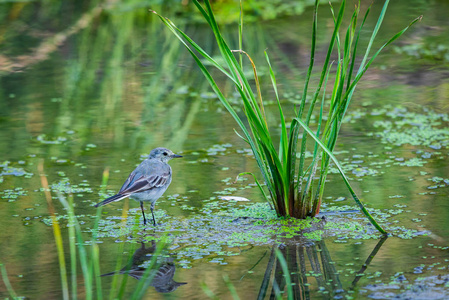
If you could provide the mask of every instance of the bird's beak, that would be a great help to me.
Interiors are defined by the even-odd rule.
[[[183,156],[175,154],[174,154],[170,157],[175,158],[182,158]]]

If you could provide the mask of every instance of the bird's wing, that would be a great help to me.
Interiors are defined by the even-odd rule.
[[[162,173],[155,175],[142,175],[138,177],[136,173],[132,173],[122,187],[119,193],[124,195],[146,191],[151,189],[163,186],[169,181],[170,175],[170,171]]]
[[[132,181],[133,183],[135,176],[136,178],[136,172],[133,171],[129,176],[121,188],[119,192],[119,194],[123,192],[125,190],[132,185]]]

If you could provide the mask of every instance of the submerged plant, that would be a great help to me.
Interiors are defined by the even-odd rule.
[[[352,14],[349,25],[344,34],[344,41],[339,37],[346,4],[344,0],[336,14],[331,7],[334,19],[334,27],[316,89],[312,92],[311,101],[306,101],[309,90],[309,85],[314,65],[317,34],[317,13],[320,1],[315,0],[310,61],[306,76],[301,102],[295,110],[295,114],[288,131],[287,124],[279,98],[275,75],[270,63],[267,53],[265,53],[281,120],[281,134],[278,148],[267,123],[256,67],[251,58],[242,48],[242,19],[239,28],[239,50],[231,50],[220,31],[209,1],[204,1],[205,9],[197,0],[193,2],[211,27],[216,39],[224,64],[214,59],[168,19],[158,15],[166,26],[176,35],[190,53],[222,103],[238,124],[243,134],[236,133],[249,144],[262,175],[270,196],[266,195],[261,186],[258,184],[267,200],[271,201],[278,215],[298,218],[315,217],[319,212],[323,196],[325,183],[331,159],[339,170],[345,183],[359,207],[374,226],[381,232],[386,233],[370,215],[358,198],[333,153],[341,125],[357,84],[382,49],[399,37],[420,18],[416,19],[389,40],[369,58],[371,48],[386,12],[389,1],[385,2],[362,59],[359,68],[355,71],[356,59],[360,35],[370,11],[370,6],[357,30],[360,8],[360,2]],[[241,98],[248,125],[239,116],[233,106],[222,93],[201,57],[215,67],[233,82]],[[255,93],[243,69],[242,56],[247,55],[253,68],[256,87]],[[312,150],[313,156],[311,162],[305,160],[308,135],[313,139]],[[326,86],[331,75],[333,84],[329,105],[325,104]],[[308,126],[315,110],[319,112],[317,127],[313,130]],[[333,64],[329,58],[336,50],[338,59]],[[239,53],[240,59],[236,58],[235,53]],[[300,139],[300,148],[297,144]]]

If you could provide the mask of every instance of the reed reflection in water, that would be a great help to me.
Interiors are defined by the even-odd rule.
[[[288,299],[311,299],[316,296],[315,291],[316,287],[322,295],[324,299],[344,299],[346,294],[354,288],[367,268],[386,240],[388,236],[384,236],[377,244],[360,269],[355,275],[350,287],[344,288],[339,277],[339,273],[327,247],[324,240],[316,242],[310,242],[277,246],[272,247],[270,256],[257,299],[278,299],[283,294],[287,294]],[[284,260],[286,264],[288,273],[287,275],[282,265]],[[310,281],[311,276],[314,278],[315,282]]]

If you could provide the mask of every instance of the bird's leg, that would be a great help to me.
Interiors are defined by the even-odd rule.
[[[153,211],[154,209],[154,203],[152,203],[150,207],[152,214],[154,226],[156,226],[156,223]]]
[[[146,219],[144,211],[143,203],[144,202],[140,201],[140,206],[141,208],[144,221],[144,225],[146,225]]]

